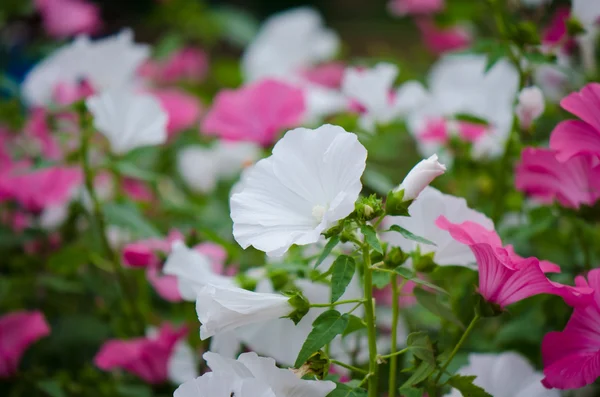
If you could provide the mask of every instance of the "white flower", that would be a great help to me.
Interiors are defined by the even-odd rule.
[[[174,393],[174,397],[229,397],[233,396],[238,397],[277,397],[267,384],[256,379],[252,378],[240,378],[235,372],[209,372],[195,379],[187,381],[178,388]]]
[[[113,153],[122,154],[139,147],[150,145],[158,145],[166,142],[167,136],[166,128],[168,116],[154,97],[150,95],[138,94],[126,89],[113,89],[91,97],[86,100],[86,105],[94,117],[94,126],[109,140]]]
[[[97,93],[108,89],[126,86],[131,86],[134,82],[137,70],[150,54],[150,46],[133,43],[133,32],[128,29],[116,35],[93,41],[83,35],[77,38],[72,43],[60,48],[47,58],[35,66],[25,79],[22,86],[22,93],[26,102],[33,106],[46,106],[52,103],[55,90],[58,84],[63,84],[74,86],[85,80]]]
[[[527,87],[521,90],[518,97],[518,104],[516,108],[516,113],[522,128],[526,129],[530,127],[533,122],[543,114],[545,107],[544,97],[542,91],[537,86],[530,86],[532,87]]]
[[[387,124],[391,122],[401,114],[405,109],[401,106],[404,105],[403,101],[397,101],[397,95],[392,92],[395,80],[398,74],[398,70],[397,66],[387,63],[380,63],[371,69],[361,70],[354,68],[348,68],[345,72],[342,84],[342,92],[350,98],[361,104],[365,109],[365,113],[359,118],[360,127],[370,132],[374,131],[376,124]]]
[[[445,173],[446,167],[442,164],[438,162],[438,156],[434,154],[427,159],[422,160],[412,168],[396,191],[404,191],[403,200],[407,201],[416,199],[423,190],[437,177]]]
[[[188,344],[185,338],[179,340],[176,344],[172,352],[167,361],[167,369],[168,379],[173,383],[179,385],[198,376],[197,362],[196,355],[189,343]],[[150,339],[157,339],[159,335],[159,329],[156,327],[150,327],[146,329],[146,337]]]
[[[195,191],[205,193],[212,191],[216,186],[219,180],[233,177],[240,172],[243,168],[252,164],[260,157],[261,150],[257,145],[251,142],[234,142],[220,141],[210,147],[194,146],[186,148],[179,152],[177,162],[179,172],[186,183]]]
[[[233,330],[241,326],[258,322],[262,322],[286,316],[292,313],[295,309],[288,303],[289,298],[282,295],[269,293],[259,293],[245,290],[240,288],[214,285],[205,285],[198,292],[196,303],[196,309],[199,319],[202,324],[200,331],[201,339],[205,339],[219,333]]]
[[[218,274],[213,271],[210,258],[195,250],[188,248],[182,241],[177,241],[172,244],[172,249],[163,268],[163,273],[177,277],[178,287],[181,297],[188,301],[192,301],[196,300],[198,292],[206,285],[235,286],[233,278]]]
[[[540,381],[545,377],[542,373],[536,372],[529,362],[517,353],[509,352],[498,354],[469,354],[469,364],[458,371],[459,374],[466,376],[476,376],[473,383],[495,397],[558,397],[561,395],[559,391],[546,389]],[[447,396],[452,397],[459,397],[463,395],[458,390],[454,390]]]
[[[251,245],[271,256],[281,256],[292,244],[304,245],[317,242],[321,233],[351,213],[362,188],[360,178],[365,169],[367,152],[355,135],[337,126],[325,125],[313,130],[299,128],[288,132],[274,147],[272,156],[262,160],[245,172],[236,193],[231,197],[231,216],[233,220],[233,235],[244,249]]]
[[[406,239],[395,232],[382,233],[382,239],[394,246],[398,246],[406,252],[413,252],[418,246],[422,254],[434,252],[434,261],[440,265],[453,265],[470,266],[475,263],[475,258],[468,246],[455,241],[448,232],[437,227],[435,222],[439,216],[444,215],[451,223],[459,223],[470,221],[477,223],[489,230],[494,230],[494,223],[483,214],[469,208],[464,198],[444,194],[432,187],[427,187],[412,204],[409,208],[410,217],[386,217],[382,223],[384,230],[395,224],[399,225],[415,234],[434,242],[436,246],[422,244]]]
[[[258,34],[243,54],[242,61],[242,68],[246,81],[253,81],[266,77],[286,77],[316,64],[334,58],[339,46],[339,39],[336,33],[324,27],[322,18],[316,10],[308,7],[303,7],[282,12],[271,17],[264,23]]]
[[[585,70],[592,73],[596,71],[596,47],[598,31],[598,24],[600,17],[600,2],[593,0],[573,0],[572,3],[571,15],[577,19],[587,31],[576,38],[581,51],[581,57]]]
[[[451,55],[443,58],[434,65],[428,77],[428,94],[422,96],[419,106],[410,108],[407,119],[409,131],[416,137],[421,152],[425,157],[440,151],[440,145],[436,143],[424,142],[418,137],[425,132],[428,122],[441,119],[452,120],[459,115],[468,115],[485,120],[489,125],[485,134],[474,145],[472,155],[476,157],[497,157],[501,155],[512,128],[514,104],[518,89],[518,73],[514,66],[503,60],[499,61],[486,73],[487,57],[472,55]]]

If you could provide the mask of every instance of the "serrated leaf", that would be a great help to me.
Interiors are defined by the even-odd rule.
[[[331,303],[335,303],[345,292],[354,275],[356,268],[356,263],[353,257],[345,255],[340,255],[334,262],[332,266],[333,271],[331,281]]]
[[[385,231],[388,232],[392,231],[400,233],[404,238],[420,243],[429,245],[436,246],[436,244],[429,240],[423,237],[416,235],[413,233],[405,229],[398,225],[392,225],[389,230]]]
[[[360,318],[354,315],[350,314],[349,317],[349,321],[347,326],[342,335],[345,336],[364,328],[366,328],[366,323]]]
[[[415,332],[408,335],[407,341],[407,345],[410,351],[417,357],[433,366],[437,365],[434,352],[433,345],[426,332]]]
[[[422,361],[419,365],[414,371],[410,378],[401,386],[401,388],[412,387],[427,379],[437,368],[428,363],[429,362]]]
[[[326,397],[367,397],[367,390],[360,388],[353,388],[347,385],[341,383],[337,383],[337,387],[331,392]]]
[[[338,236],[332,236],[334,237],[330,238],[317,260],[315,264],[315,268],[317,268],[329,255],[335,247],[340,241],[340,237]]]
[[[413,293],[416,298],[418,303],[426,309],[435,315],[460,327],[464,329],[464,325],[452,311],[449,306],[446,305],[439,301],[437,295],[428,292],[421,289],[415,289]]]
[[[377,236],[374,228],[370,225],[361,225],[361,231],[363,234],[367,243],[376,251],[383,254],[383,249]]]
[[[127,229],[138,237],[158,237],[161,235],[159,231],[142,216],[135,205],[122,203],[108,203],[103,206],[104,214],[108,223],[114,225],[126,228]]]
[[[393,270],[400,276],[417,284],[433,289],[444,294],[448,294],[448,292],[442,288],[425,280],[420,279],[413,271],[407,268],[402,267],[398,267]]]
[[[446,383],[451,386],[460,391],[463,397],[494,397],[488,393],[482,388],[472,383],[477,376],[473,376],[453,375]]]
[[[342,315],[337,310],[328,310],[320,315],[313,323],[313,328],[309,334],[300,351],[295,363],[295,367],[298,368],[314,353],[333,340],[338,335],[343,333],[349,322],[349,315],[347,314]]]

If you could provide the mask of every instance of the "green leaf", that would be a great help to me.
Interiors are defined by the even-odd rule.
[[[361,231],[365,237],[366,241],[370,246],[372,248],[379,253],[383,254],[383,249],[377,236],[374,228],[371,225],[365,224],[361,226]]]
[[[464,329],[464,326],[458,318],[452,311],[448,306],[439,301],[437,295],[428,292],[421,289],[415,289],[414,294],[419,304],[429,311],[435,315],[460,327]]]
[[[347,326],[342,335],[342,336],[346,336],[352,333],[360,330],[364,328],[366,328],[366,324],[363,319],[354,315],[350,314],[349,315],[349,321]]]
[[[391,274],[388,272],[378,271],[376,270],[372,272],[372,281],[373,285],[379,289],[381,289],[388,285],[391,281]]]
[[[65,246],[59,250],[51,254],[47,262],[47,266],[53,273],[69,275],[77,272],[81,266],[86,264],[89,260],[90,248],[82,244],[71,245]]]
[[[402,397],[422,397],[424,394],[424,390],[422,389],[411,387],[403,387],[399,389],[399,392]]]
[[[407,230],[403,228],[398,225],[392,225],[389,230],[385,231],[388,232],[392,231],[400,233],[400,234],[405,238],[419,243],[436,246],[436,244],[431,241],[420,236],[418,236]]]
[[[120,396],[125,397],[149,397],[153,396],[153,392],[151,388],[147,385],[131,384],[122,384],[117,386],[117,390]]]
[[[401,387],[402,388],[410,387],[414,386],[427,379],[436,369],[436,367],[432,365],[425,361],[422,361],[419,365],[415,370],[411,376]]]
[[[128,161],[123,160],[117,162],[112,165],[113,167],[119,174],[139,180],[152,182],[158,180],[158,174],[142,169],[135,164]]]
[[[104,214],[108,223],[114,225],[122,227],[127,229],[134,233],[137,237],[142,237],[146,238],[153,237],[160,237],[161,233],[151,224],[144,218],[135,205],[128,203],[106,203],[103,207]]]
[[[488,393],[482,388],[472,383],[477,376],[473,376],[453,375],[446,383],[451,386],[460,391],[463,397],[492,397],[492,395]]]
[[[337,383],[337,387],[331,392],[326,397],[367,397],[367,390],[360,388],[353,388],[347,385],[341,383]]]
[[[332,274],[331,283],[332,292],[331,293],[331,303],[335,303],[345,292],[354,275],[356,268],[356,263],[353,257],[345,255],[340,255],[334,262],[332,266],[333,270]]]
[[[83,285],[76,281],[70,280],[60,276],[48,274],[41,276],[38,279],[39,284],[51,290],[62,293],[70,293],[79,294],[84,292],[84,288]]]
[[[315,264],[315,268],[317,268],[329,255],[332,251],[335,246],[340,242],[340,237],[336,235],[331,238],[327,243],[324,248],[317,260]]]
[[[43,391],[47,395],[51,397],[67,397],[67,396],[62,387],[58,379],[47,379],[45,380],[41,380],[36,383],[37,388]]]
[[[416,284],[428,287],[444,294],[448,294],[448,292],[442,288],[425,280],[420,279],[413,271],[407,268],[402,267],[398,267],[394,269],[397,274],[404,278],[413,282]]]
[[[349,322],[349,315],[347,314],[341,315],[337,310],[328,310],[320,315],[313,323],[313,328],[308,336],[301,349],[295,363],[295,367],[298,368],[314,353],[333,340],[338,335],[343,333]]]
[[[426,332],[415,332],[408,335],[407,341],[407,345],[410,351],[417,357],[433,366],[437,365],[434,352],[433,345]]]

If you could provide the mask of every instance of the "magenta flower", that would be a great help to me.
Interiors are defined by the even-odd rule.
[[[323,87],[334,89],[340,89],[341,87],[346,65],[340,62],[332,62],[315,66],[302,72],[303,77],[308,81]]]
[[[472,41],[472,36],[470,32],[462,26],[458,25],[447,27],[438,27],[432,19],[428,18],[420,18],[416,21],[426,47],[432,52],[437,55],[452,51],[463,50],[469,47]]]
[[[57,38],[63,38],[84,33],[95,33],[101,26],[100,12],[99,7],[92,3],[82,0],[35,0],[34,2],[37,9],[41,14],[44,28],[48,35]]]
[[[52,134],[51,128],[48,124],[47,115],[45,110],[41,108],[34,108],[28,115],[24,128],[24,133],[27,140],[34,143],[39,146],[39,152],[46,160],[59,160],[63,156],[62,151],[57,139]]]
[[[197,48],[189,47],[174,52],[165,61],[154,61],[156,60],[147,61],[139,70],[139,75],[156,82],[169,84],[181,81],[198,82],[203,80],[208,72],[209,67],[207,54],[202,50]]]
[[[159,254],[163,254],[166,256],[171,250],[172,242],[184,240],[183,234],[177,230],[173,229],[169,234],[166,239],[153,238],[130,243],[125,246],[123,252],[123,261],[125,265],[132,267],[141,267],[145,268],[154,265],[159,264],[161,260]]]
[[[445,0],[391,0],[388,4],[388,8],[391,13],[398,16],[432,14],[442,11],[445,7]]]
[[[38,311],[20,311],[10,313],[0,317],[0,378],[6,378],[14,375],[17,371],[19,362],[24,352],[29,346],[38,340],[50,334],[50,329],[43,314]]]
[[[576,389],[592,383],[600,376],[600,269],[594,269],[588,273],[589,286],[594,290],[593,299],[589,305],[575,308],[572,315],[565,328],[562,332],[549,332],[544,338],[542,344],[542,353],[544,365],[544,385],[549,388],[568,389]],[[579,277],[575,280],[577,285],[584,287],[588,285],[583,277]]]
[[[600,83],[590,83],[584,87],[581,91],[572,93],[563,99],[560,104],[564,109],[580,118],[582,120],[570,120],[564,121],[558,124],[552,133],[550,140],[550,147],[558,152],[557,159],[562,162],[581,154],[588,154],[600,156],[600,117],[597,116],[600,112]]]
[[[472,123],[464,121],[447,120],[444,118],[436,117],[425,121],[425,127],[418,133],[418,139],[424,143],[435,143],[443,145],[447,145],[450,141],[451,137],[456,134],[462,141],[474,143],[489,133],[487,125]]]
[[[181,90],[175,89],[164,89],[162,90],[155,90],[151,93],[159,100],[161,106],[168,116],[167,131],[170,136],[192,127],[198,122],[202,112],[202,108],[198,99],[192,95],[188,94]]]
[[[579,208],[582,204],[593,205],[600,197],[600,167],[592,157],[587,155],[568,158],[562,163],[558,161],[559,156],[553,151],[548,149],[526,148],[522,153],[521,161],[518,165],[516,171],[516,188],[542,203],[549,204],[556,200],[564,207]]]
[[[252,141],[267,146],[273,143],[284,129],[296,127],[301,121],[306,109],[304,94],[301,89],[276,80],[266,79],[235,90],[222,90],[216,97],[212,107],[202,123],[201,128],[202,132],[209,135],[215,135],[227,140],[244,141]]]
[[[165,324],[160,327],[158,334],[154,337],[142,337],[129,340],[108,340],[101,348],[94,358],[95,365],[103,370],[108,371],[119,368],[134,374],[150,384],[157,384],[165,382],[168,378],[168,372],[169,362],[174,352],[177,342],[184,339],[188,331],[186,327],[175,329],[169,324]]]

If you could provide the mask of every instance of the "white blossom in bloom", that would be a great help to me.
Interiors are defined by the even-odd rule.
[[[146,94],[139,94],[126,89],[113,89],[91,97],[86,100],[86,105],[94,117],[94,126],[107,138],[114,154],[123,154],[133,149],[144,146],[161,144],[167,141],[167,132],[166,128],[168,116],[154,97]]]
[[[537,372],[527,360],[518,354],[513,352],[507,352],[499,354],[469,354],[469,364],[459,369],[458,373],[464,376],[476,376],[473,383],[495,397],[560,397],[560,391],[547,389],[542,385],[541,380],[545,377],[541,372]],[[459,397],[463,395],[457,390],[453,390],[447,397]]]
[[[258,322],[262,322],[290,315],[295,309],[288,303],[289,298],[279,294],[254,292],[235,287],[211,285],[205,285],[197,292],[196,309],[201,324],[200,334],[202,340],[222,332],[230,331],[242,326]]]
[[[543,114],[545,107],[544,96],[540,88],[532,85],[531,87],[527,87],[521,90],[518,97],[518,103],[516,109],[516,113],[522,128],[526,129],[530,127],[533,122]]]
[[[403,200],[407,201],[416,199],[423,190],[437,177],[445,173],[446,167],[438,161],[438,156],[434,154],[430,157],[421,161],[410,170],[400,185],[395,191],[404,191]]]
[[[374,131],[376,124],[388,124],[401,115],[404,111],[408,110],[405,106],[405,96],[393,92],[394,83],[398,74],[398,70],[397,66],[387,63],[379,63],[374,68],[362,70],[357,68],[348,68],[345,73],[342,84],[342,91],[346,96],[362,105],[365,110],[359,119],[360,127],[370,132]]]
[[[177,280],[179,292],[182,298],[188,301],[192,301],[196,300],[198,292],[206,285],[216,285],[234,287],[235,283],[233,278],[221,275],[214,272],[211,264],[211,260],[208,256],[201,253],[196,250],[188,248],[183,242],[179,241],[173,243],[171,252],[168,257],[163,268],[163,273],[169,275],[175,276]]]
[[[435,246],[419,243],[405,238],[395,232],[381,233],[382,239],[393,246],[397,246],[406,252],[414,251],[418,247],[423,254],[434,252],[433,260],[440,265],[452,265],[471,266],[475,264],[475,258],[469,247],[454,240],[448,232],[439,228],[435,223],[438,217],[444,215],[451,223],[459,223],[470,221],[477,223],[489,230],[494,230],[494,223],[484,215],[468,207],[465,199],[445,194],[432,187],[426,187],[409,208],[410,217],[386,217],[382,223],[383,230],[388,230],[394,223],[410,231],[435,243]]]
[[[422,155],[427,156],[437,153],[446,161],[446,156],[440,155],[441,147],[439,143],[426,141],[421,138],[430,122],[442,119],[449,121],[455,120],[457,116],[466,115],[485,120],[488,124],[485,133],[474,143],[472,155],[477,158],[484,157],[497,157],[502,154],[512,127],[514,104],[518,90],[518,73],[514,66],[504,60],[499,61],[486,73],[487,57],[475,55],[448,55],[434,65],[428,77],[428,91],[421,96],[418,106],[414,106],[409,110],[407,119],[409,131],[416,139]]]
[[[83,81],[89,84],[95,92],[101,92],[108,89],[134,85],[137,70],[150,55],[150,46],[133,43],[133,32],[127,29],[116,35],[93,41],[85,36],[78,37],[71,43],[57,50],[51,55],[33,68],[26,77],[22,87],[22,93],[25,100],[30,106],[46,106],[52,103],[58,86],[75,87]]]
[[[307,7],[301,7],[279,13],[269,18],[262,26],[258,34],[245,51],[242,58],[242,70],[246,81],[253,81],[267,77],[288,77],[314,65],[333,58],[339,48],[339,39],[336,33],[325,27],[321,16],[315,9]]]
[[[211,192],[216,186],[219,180],[231,178],[240,173],[243,168],[252,164],[260,158],[261,150],[259,146],[251,142],[234,142],[220,141],[210,147],[194,146],[185,148],[179,153],[177,161],[179,172],[183,179],[190,188],[196,192],[205,193]]]
[[[212,372],[206,373],[200,377],[188,381],[182,384],[174,393],[174,397],[229,397],[233,396],[238,397],[277,397],[267,384],[254,378],[240,378],[237,374],[233,372]]]
[[[367,152],[355,135],[337,126],[325,125],[313,130],[299,128],[288,132],[274,147],[272,156],[260,161],[246,171],[230,202],[234,237],[244,249],[251,245],[271,256],[281,256],[292,244],[305,245],[317,242],[321,233],[351,213],[362,188],[360,178],[365,169]]]

